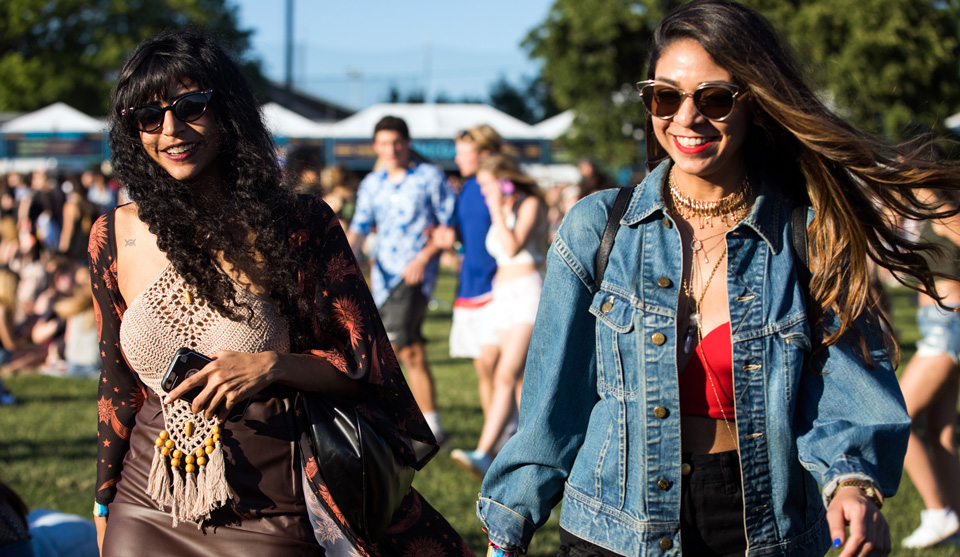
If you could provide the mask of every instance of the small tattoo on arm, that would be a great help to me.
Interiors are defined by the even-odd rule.
[[[135,247],[135,243],[136,239],[134,238],[132,239],[125,239],[125,247]]]

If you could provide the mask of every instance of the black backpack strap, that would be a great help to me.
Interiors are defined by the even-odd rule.
[[[822,346],[817,330],[817,317],[818,313],[815,309],[810,290],[812,275],[809,264],[807,228],[807,217],[809,206],[804,204],[799,204],[792,209],[792,241],[797,272],[806,300],[807,309],[806,313],[812,336],[812,352],[818,352]]]
[[[619,226],[633,192],[634,187],[625,187],[619,189],[617,196],[610,211],[595,258],[595,283],[598,290],[600,287]]]
[[[803,268],[809,270],[808,250],[807,241],[807,220],[808,206],[804,205],[798,205],[793,208],[792,215],[792,237],[794,250],[799,258]]]

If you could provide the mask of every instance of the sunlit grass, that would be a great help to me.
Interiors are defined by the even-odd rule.
[[[31,508],[46,507],[89,517],[94,492],[96,441],[96,380],[55,378],[33,375],[23,375],[6,380],[7,386],[18,398],[18,405],[0,408],[0,476],[17,490]],[[436,294],[441,306],[430,312],[425,326],[429,358],[437,381],[438,401],[445,427],[451,439],[449,447],[473,448],[483,425],[475,375],[471,361],[449,358],[448,353],[450,306],[455,280],[445,275]],[[459,531],[478,555],[485,552],[485,536],[475,515],[475,505],[480,483],[454,465],[447,452],[442,452],[416,477],[414,485]],[[920,555],[934,557],[960,554],[960,550],[952,548],[910,551],[899,549],[899,541],[918,525],[922,501],[905,474],[899,494],[887,500],[884,511],[893,533],[896,555]],[[918,335],[914,319],[913,295],[903,290],[895,290],[892,296],[894,307],[893,319],[902,344],[904,365],[913,351]],[[557,520],[555,516],[537,533],[529,555],[538,557],[556,554],[558,545]],[[869,404],[869,400],[858,400],[851,403]]]

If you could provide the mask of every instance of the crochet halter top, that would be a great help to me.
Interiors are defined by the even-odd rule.
[[[169,263],[160,276],[134,299],[124,313],[120,329],[120,342],[125,359],[144,384],[162,396],[160,383],[177,349],[186,347],[207,356],[223,349],[251,353],[266,351],[289,352],[290,344],[287,322],[274,304],[249,292],[235,284],[237,300],[252,309],[253,318],[234,321],[220,315],[203,300],[194,297],[184,280]],[[170,506],[174,526],[183,521],[201,522],[214,510],[230,500],[233,492],[224,477],[224,462],[220,440],[220,425],[217,419],[208,420],[191,412],[189,404],[181,399],[162,406],[165,430],[158,437],[148,485],[148,493],[161,510],[165,504]]]

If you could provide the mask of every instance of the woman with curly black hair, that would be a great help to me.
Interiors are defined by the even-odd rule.
[[[99,394],[98,470],[95,515],[104,555],[130,555],[155,542],[175,555],[244,554],[315,555],[320,544],[328,554],[393,554],[426,544],[436,552],[464,555],[463,540],[414,490],[410,490],[394,517],[397,521],[378,541],[358,537],[323,484],[323,464],[310,457],[301,465],[295,396],[298,391],[347,395],[395,447],[410,439],[431,446],[426,456],[400,455],[418,469],[436,452],[435,442],[402,376],[369,293],[333,211],[318,198],[296,197],[283,188],[274,146],[253,93],[236,64],[210,37],[185,30],[161,35],[141,44],[122,68],[112,100],[110,141],[117,178],[126,186],[133,202],[103,216],[91,230],[90,256],[103,368]],[[181,346],[212,359],[166,394],[160,384],[169,364]]]

